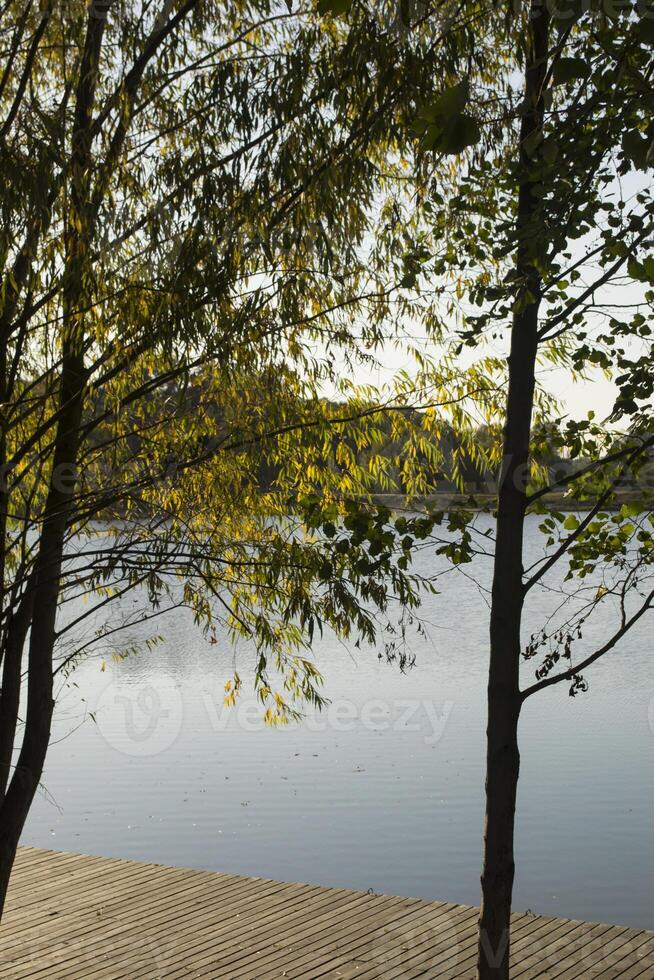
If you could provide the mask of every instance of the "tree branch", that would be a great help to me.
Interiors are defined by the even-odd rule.
[[[615,646],[643,616],[652,606],[654,602],[654,589],[649,594],[640,609],[630,618],[621,627],[603,646],[579,663],[565,671],[545,678],[522,691],[520,696],[522,701],[534,694],[550,686],[566,680],[570,680],[577,674],[596,661]]]

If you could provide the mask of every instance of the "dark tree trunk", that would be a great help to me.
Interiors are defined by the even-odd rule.
[[[525,85],[525,106],[521,123],[520,180],[518,198],[516,270],[523,298],[512,324],[502,477],[498,495],[497,535],[492,596],[488,701],[486,801],[478,963],[478,977],[483,980],[509,980],[510,917],[514,874],[514,823],[519,772],[518,728],[521,700],[519,681],[522,612],[524,599],[522,555],[531,423],[535,385],[540,279],[532,261],[536,252],[543,244],[539,199],[530,175],[534,161],[524,152],[525,140],[543,127],[543,89],[547,74],[549,16],[539,2],[533,0],[528,31]]]
[[[11,871],[20,836],[42,773],[49,741],[53,709],[53,656],[56,620],[64,546],[70,499],[74,490],[71,475],[76,462],[83,389],[83,362],[81,353],[70,351],[63,358],[60,404],[66,408],[58,427],[51,481],[37,561],[34,588],[34,608],[39,613],[32,619],[27,662],[27,706],[23,739],[14,772],[0,807],[0,916],[3,909]],[[21,647],[17,641],[15,650],[7,649],[5,668],[15,659],[20,664]],[[3,725],[12,723],[8,713],[3,718]]]
[[[17,725],[20,697],[22,660],[24,644],[31,620],[33,605],[33,581],[29,579],[27,585],[26,591],[19,604],[16,613],[10,617],[3,634],[3,654],[2,687],[0,691],[0,805],[4,798],[9,778]]]
[[[27,702],[23,738],[15,769],[0,805],[0,917],[4,906],[10,877],[20,836],[42,774],[49,742],[53,710],[53,656],[56,633],[56,618],[61,582],[64,547],[76,483],[76,470],[86,375],[84,365],[84,324],[81,312],[88,276],[87,262],[93,221],[89,198],[89,187],[92,165],[90,129],[105,20],[91,13],[88,18],[77,91],[71,145],[70,212],[65,234],[65,263],[63,293],[63,326],[59,402],[60,415],[56,431],[53,460],[33,581],[28,582],[29,601],[37,615],[32,616],[27,658]],[[6,652],[10,685],[21,657],[26,629],[15,651],[8,646]],[[7,713],[1,722],[3,726],[11,727],[15,695],[10,686]]]

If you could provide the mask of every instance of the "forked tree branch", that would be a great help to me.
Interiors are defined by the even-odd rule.
[[[579,663],[560,673],[546,677],[522,691],[520,695],[522,702],[532,695],[548,687],[567,680],[571,680],[576,675],[599,659],[613,648],[631,629],[654,604],[654,590],[652,590],[639,610],[626,620],[618,631],[600,648]]]

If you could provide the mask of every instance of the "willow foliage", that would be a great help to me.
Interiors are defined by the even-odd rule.
[[[271,720],[285,720],[296,698],[319,700],[315,669],[297,650],[323,625],[372,638],[391,595],[410,607],[417,598],[389,513],[373,509],[358,543],[346,549],[316,530],[315,502],[337,521],[378,485],[392,489],[394,476],[380,443],[390,435],[410,447],[401,464],[403,485],[415,493],[428,489],[420,460],[438,461],[437,442],[397,410],[408,400],[458,406],[471,383],[445,355],[437,373],[426,364],[419,394],[409,379],[383,396],[345,381],[420,314],[435,338],[443,327],[428,301],[410,288],[421,232],[410,218],[413,172],[424,170],[411,125],[434,79],[457,78],[461,66],[483,73],[483,61],[466,53],[483,11],[430,10],[427,29],[402,30],[393,8],[357,9],[348,22],[309,9],[258,3],[98,2],[7,3],[1,13],[6,65],[0,84],[1,207],[0,384],[2,404],[3,648],[8,735],[2,758],[11,753],[15,673],[34,614],[34,596],[50,574],[56,603],[94,594],[87,616],[105,615],[99,635],[120,633],[110,599],[138,587],[146,620],[183,602],[207,631],[221,623],[256,640],[260,653],[257,683]],[[39,670],[68,670],[89,648],[69,625],[58,632],[53,625],[44,645],[52,650]],[[268,676],[271,661],[281,673],[282,697]],[[319,398],[327,385],[340,401]]]

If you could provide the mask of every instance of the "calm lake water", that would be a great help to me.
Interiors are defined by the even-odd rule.
[[[375,650],[348,648],[328,636],[314,644],[314,657],[324,674],[330,708],[284,730],[265,729],[251,694],[252,650],[209,643],[194,627],[190,616],[178,612],[158,627],[165,635],[164,645],[101,670],[101,656],[84,663],[63,688],[42,790],[32,810],[22,841],[39,846],[245,874],[477,904],[478,900],[483,804],[485,701],[488,611],[483,592],[465,575],[454,572],[440,579],[441,595],[426,597],[421,614],[427,622],[427,636],[414,637],[417,665],[406,674],[376,658]],[[589,693],[571,699],[565,685],[528,700],[521,721],[522,766],[517,827],[516,909],[653,928],[654,924],[654,667],[651,622],[642,622],[626,641],[588,672]],[[555,580],[549,579],[550,588],[531,596],[526,629],[537,628],[562,599]],[[243,681],[243,696],[238,709],[223,709],[223,685],[236,664]],[[615,609],[606,608],[580,644],[580,654],[613,628]],[[542,554],[542,539],[533,521],[528,534],[529,561]],[[421,570],[439,567],[433,553],[421,553]],[[481,567],[482,585],[488,583],[490,568]],[[533,666],[527,664],[524,679],[533,678]]]

